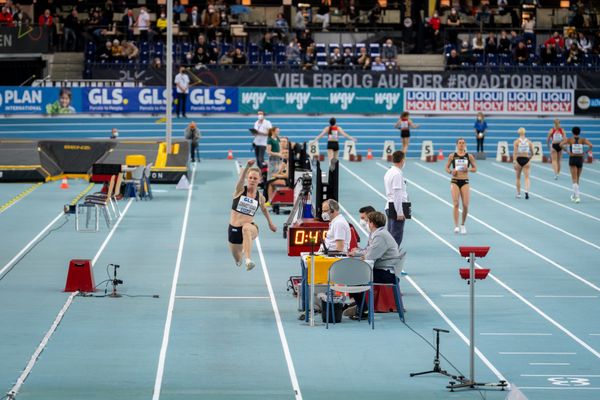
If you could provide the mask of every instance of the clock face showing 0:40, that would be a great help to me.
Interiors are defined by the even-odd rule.
[[[317,245],[323,242],[327,234],[327,228],[292,228],[290,231],[290,245],[309,245],[313,243]]]

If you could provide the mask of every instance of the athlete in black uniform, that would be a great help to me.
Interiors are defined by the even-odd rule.
[[[579,137],[581,131],[579,127],[573,127],[572,129],[573,137],[565,139],[561,144],[561,146],[568,146],[569,164],[572,179],[573,189],[573,193],[571,196],[571,200],[576,203],[580,203],[579,188],[579,182],[583,167],[584,145],[588,145],[588,154],[591,154],[592,150],[592,143],[586,138]]]
[[[477,170],[474,157],[466,152],[466,141],[462,138],[457,139],[457,151],[449,156],[445,170],[452,175],[451,184],[451,191],[453,203],[453,218],[455,226],[454,233],[466,234],[465,222],[468,214],[470,196],[468,172],[476,172]],[[459,218],[459,198],[462,202],[462,218],[460,228],[458,222]]]
[[[265,204],[265,200],[263,195],[259,193],[258,186],[261,179],[261,171],[257,168],[253,168],[255,160],[249,160],[238,180],[235,191],[233,195],[228,232],[228,236],[229,246],[237,266],[241,266],[243,255],[245,259],[246,270],[250,270],[254,268],[255,264],[251,259],[252,241],[258,237],[258,228],[254,222],[254,216],[258,208],[260,207],[272,231],[276,232],[276,227],[272,222]],[[247,179],[247,185],[244,184]]]

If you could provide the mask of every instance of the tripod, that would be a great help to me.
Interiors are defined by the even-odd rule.
[[[460,380],[459,378],[449,373],[445,370],[441,369],[440,364],[439,356],[440,352],[439,353],[440,343],[440,332],[449,333],[449,331],[447,330],[436,328],[432,328],[436,333],[436,343],[434,363],[432,370],[414,373],[410,373],[410,377],[411,377],[433,373],[437,373],[456,379]]]
[[[119,284],[123,284],[123,280],[117,279],[117,268],[121,267],[120,266],[120,265],[111,264],[114,268],[113,277],[110,281],[110,284],[111,282],[113,287],[112,289],[112,293],[108,295],[108,297],[117,298],[122,297],[121,294],[117,293],[117,287]]]

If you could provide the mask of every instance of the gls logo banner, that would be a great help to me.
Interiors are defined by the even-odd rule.
[[[195,88],[190,91],[189,98],[189,111],[196,112],[238,112],[238,92],[237,88]]]

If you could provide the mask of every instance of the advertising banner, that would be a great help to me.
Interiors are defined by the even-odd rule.
[[[166,111],[166,96],[165,89],[160,87],[124,88],[72,88],[22,87],[5,87],[0,90],[0,113],[7,114],[44,114],[53,115],[83,113],[162,113]],[[186,107],[186,112],[211,113],[219,113],[238,112],[238,88],[202,87],[191,88],[188,95]]]
[[[268,113],[305,114],[353,113],[358,114],[377,114],[396,113],[400,112],[403,103],[402,96],[402,89],[350,89],[346,90],[334,89],[289,89],[257,88],[240,88],[240,97],[239,112],[244,113],[253,113],[260,109]]]
[[[576,90],[575,93],[575,114],[600,115],[600,91],[596,90]]]
[[[23,26],[17,27],[0,27],[0,54],[31,53],[44,53],[48,52],[49,42],[48,35],[52,33],[48,28],[44,27]]]
[[[473,114],[479,112],[483,112],[487,114],[538,115],[574,115],[574,90],[517,90],[505,89],[489,90],[467,89],[404,89],[404,111],[431,114]]]

